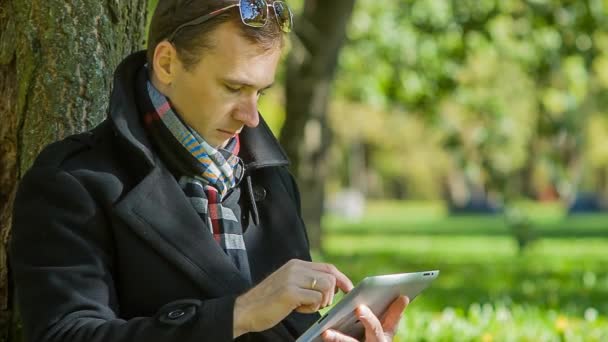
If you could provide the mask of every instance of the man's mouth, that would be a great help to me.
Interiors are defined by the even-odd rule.
[[[235,131],[231,131],[220,129],[216,129],[219,131],[225,134],[232,136],[236,135],[238,133]]]

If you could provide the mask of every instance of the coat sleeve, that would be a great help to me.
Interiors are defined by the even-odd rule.
[[[53,167],[34,167],[21,182],[15,202],[10,250],[10,263],[16,287],[16,298],[21,312],[26,340],[33,342],[176,342],[233,341],[233,312],[235,297],[223,297],[210,300],[186,299],[170,303],[161,308],[154,317],[143,317],[126,320],[119,317],[117,294],[114,285],[112,267],[112,237],[105,214],[78,179],[67,172]]]

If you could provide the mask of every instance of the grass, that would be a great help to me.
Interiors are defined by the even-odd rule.
[[[368,235],[375,232],[383,234],[432,235],[487,235],[510,236],[510,231],[502,215],[473,216],[469,215],[449,216],[446,210],[438,203],[423,203],[405,204],[397,202],[376,202],[369,205],[366,215],[359,221],[354,222],[330,215],[324,219],[324,224],[328,232],[358,234]],[[555,205],[543,205],[527,203],[522,203],[518,207],[527,214],[534,226],[535,231],[540,235],[546,237],[597,237],[608,238],[608,214],[584,214],[572,216],[566,216],[561,208]]]
[[[417,299],[407,311],[398,337],[400,341],[608,341],[608,215],[566,217],[559,207],[524,203],[519,206],[530,216],[539,239],[522,253],[518,252],[517,246],[501,216],[448,216],[442,206],[436,203],[375,202],[371,204],[365,216],[357,223],[334,217],[325,217],[324,260],[335,264],[356,283],[368,275],[440,269],[441,274],[437,281]]]

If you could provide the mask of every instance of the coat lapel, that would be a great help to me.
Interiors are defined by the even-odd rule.
[[[220,296],[229,293],[239,294],[247,290],[248,284],[212,236],[206,223],[202,221],[186,198],[181,188],[166,168],[162,167],[155,167],[148,176],[126,195],[124,199],[115,206],[115,212],[131,229],[159,253],[173,263],[199,285],[205,293],[214,296]]]

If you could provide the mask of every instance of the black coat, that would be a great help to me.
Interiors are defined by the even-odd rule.
[[[234,300],[253,285],[246,282],[213,238],[187,199],[176,180],[156,154],[140,124],[137,105],[134,99],[136,71],[145,61],[145,54],[141,52],[126,58],[116,71],[108,118],[93,130],[50,145],[43,151],[21,182],[15,202],[13,228],[10,246],[10,262],[27,340],[39,342],[195,342],[232,340]],[[292,258],[310,260],[307,236],[301,217],[298,190],[287,168],[287,159],[266,124],[262,122],[256,129],[244,129],[241,135],[241,157],[245,163],[247,178],[239,185],[241,218],[246,229],[244,234],[254,285]],[[265,332],[245,334],[238,341],[289,341],[298,336],[318,318],[318,314],[305,315],[293,313],[275,327]]]

